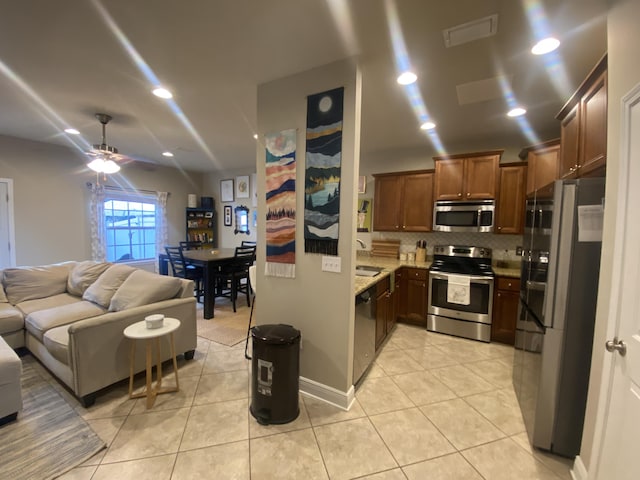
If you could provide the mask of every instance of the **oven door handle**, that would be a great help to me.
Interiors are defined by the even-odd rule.
[[[447,280],[452,275],[469,277],[470,281],[477,283],[490,284],[494,281],[492,277],[480,276],[476,276],[461,274],[451,274],[430,272],[429,275],[432,278],[436,279]]]

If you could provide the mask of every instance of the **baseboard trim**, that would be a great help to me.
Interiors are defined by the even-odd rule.
[[[334,388],[306,378],[304,377],[299,377],[299,387],[302,394],[315,398],[335,406],[343,410],[348,411],[355,400],[355,391],[353,386],[346,392],[341,391]]]
[[[570,471],[571,477],[572,475],[573,480],[588,480],[588,473],[582,461],[580,456],[578,454],[574,461],[573,467]]]

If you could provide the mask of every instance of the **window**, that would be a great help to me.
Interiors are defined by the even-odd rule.
[[[106,258],[109,262],[125,262],[137,260],[151,260],[156,258],[156,221],[157,199],[152,196],[132,194],[105,192],[104,213]]]

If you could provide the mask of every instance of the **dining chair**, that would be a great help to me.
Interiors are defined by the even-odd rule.
[[[232,302],[234,312],[236,312],[236,300],[239,293],[245,293],[247,300],[247,306],[251,306],[250,296],[249,267],[254,263],[256,255],[256,246],[235,247],[234,257],[230,262],[222,266],[219,271],[214,273],[215,285],[215,297],[224,297],[229,298]]]
[[[188,250],[197,250],[202,249],[203,243],[199,241],[180,241],[179,244],[180,247],[183,251]]]
[[[256,282],[257,268],[255,264],[250,266],[248,271],[249,275],[249,281],[250,287],[253,293],[253,298],[248,324],[247,334],[245,344],[245,350],[244,355],[247,360],[252,360],[252,357],[248,355],[248,343],[251,329],[252,319],[256,301]]]
[[[243,240],[241,244],[242,247],[249,246],[256,246],[257,244],[257,242],[255,241],[251,241]]]
[[[203,272],[202,268],[190,265],[186,262],[182,252],[184,250],[179,246],[165,246],[165,251],[169,259],[174,276],[194,281],[194,295],[199,303],[204,296],[203,279]]]

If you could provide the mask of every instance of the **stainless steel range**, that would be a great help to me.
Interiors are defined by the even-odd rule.
[[[454,335],[486,342],[490,341],[491,332],[494,274],[491,268],[491,249],[482,247],[449,245],[449,246],[434,246],[434,259],[429,274],[427,330]]]

